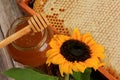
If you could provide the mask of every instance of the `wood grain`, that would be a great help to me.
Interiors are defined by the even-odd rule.
[[[16,0],[0,0],[0,41],[4,39],[8,30],[9,29],[11,24],[12,24],[14,20],[23,15],[19,8],[18,7],[16,3]],[[12,61],[6,50],[5,46],[4,48],[0,49],[0,80],[12,80],[1,74],[1,73],[10,68],[14,66]]]

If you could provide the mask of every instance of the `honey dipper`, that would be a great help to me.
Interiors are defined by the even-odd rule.
[[[26,26],[20,30],[10,36],[6,38],[0,42],[0,48],[1,48],[7,45],[21,37],[26,34],[27,34],[32,31],[35,32],[40,32],[41,31],[49,25],[49,23],[45,15],[46,14],[41,13],[40,14],[36,14],[31,17],[28,21],[28,24],[30,24]]]

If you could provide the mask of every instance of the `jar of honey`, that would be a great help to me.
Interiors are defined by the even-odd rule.
[[[46,51],[51,48],[50,47],[48,44],[51,39],[53,35],[53,34],[52,30],[48,27],[43,30],[43,31],[35,33],[31,31],[31,32],[27,34],[16,40],[7,46],[7,48],[8,52],[13,59],[18,62],[24,65],[30,66],[33,67],[37,67],[42,65],[45,64],[46,60]],[[17,31],[23,28],[27,25],[28,25],[27,19],[28,21],[29,17],[22,17],[24,18],[20,18],[14,21],[14,22],[11,26],[11,27],[8,32],[7,35],[8,36],[12,35],[13,34]]]

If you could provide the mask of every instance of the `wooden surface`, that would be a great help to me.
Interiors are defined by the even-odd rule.
[[[21,16],[22,16],[22,14],[18,7],[16,3],[16,0],[0,0],[0,42],[3,38],[4,39],[8,29],[9,29],[11,24],[12,24],[15,19]],[[1,49],[0,50],[0,80],[12,80],[10,79],[9,79],[1,74],[2,72],[14,66],[12,61],[7,52],[5,47]]]

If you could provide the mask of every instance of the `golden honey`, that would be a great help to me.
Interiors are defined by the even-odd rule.
[[[34,33],[32,31],[26,35],[25,35],[22,37],[18,39],[12,43],[7,46],[7,49],[11,57],[16,61],[24,65],[35,67],[37,67],[43,65],[46,61],[46,51],[50,48],[48,44],[50,40],[52,37],[53,33],[49,27],[47,27],[47,28],[40,32]],[[21,29],[27,25],[28,25],[27,20],[25,18],[21,18],[21,19],[16,20],[12,25],[9,31],[8,30],[8,35],[6,36],[8,36]]]

